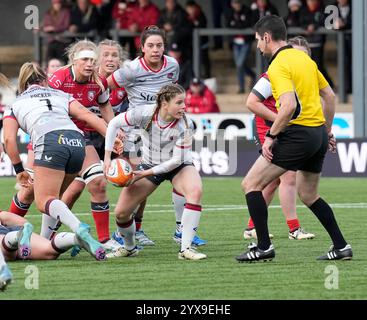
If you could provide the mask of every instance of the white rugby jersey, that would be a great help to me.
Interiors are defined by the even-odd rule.
[[[150,166],[154,166],[153,170],[154,174],[168,173],[183,163],[192,162],[191,150],[194,131],[193,121],[187,119],[188,129],[184,119],[177,119],[168,123],[160,119],[159,112],[155,112],[155,106],[150,106],[140,110],[135,108],[119,115],[109,122],[105,140],[105,150],[112,151],[115,138],[118,130],[126,125],[131,126],[137,126],[141,128],[142,148],[142,163],[146,164]],[[144,130],[152,118],[153,115],[153,119],[149,131]]]
[[[179,72],[179,66],[177,61],[172,57],[164,55],[163,58],[163,64],[160,70],[154,71],[150,69],[143,58],[139,57],[131,61],[126,61],[121,68],[115,71],[112,75],[112,79],[118,87],[124,87],[128,94],[129,104],[129,109],[140,107],[155,106],[156,95],[163,86],[169,84],[178,82]]]
[[[69,114],[69,103],[75,100],[72,96],[61,91],[36,85],[32,85],[20,95],[16,99],[9,110],[6,112],[5,117],[15,118],[21,128],[31,136],[31,140],[35,145],[39,139],[49,132],[57,130],[74,130],[80,132],[76,125],[71,120]]]

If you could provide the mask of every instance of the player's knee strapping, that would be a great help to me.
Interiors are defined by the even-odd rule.
[[[97,163],[92,165],[87,168],[82,172],[81,176],[85,183],[88,184],[96,178],[102,176],[104,176],[103,171],[103,169],[101,163]]]

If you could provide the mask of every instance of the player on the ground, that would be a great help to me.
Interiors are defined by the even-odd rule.
[[[107,79],[109,87],[113,89],[115,88],[124,87],[128,94],[129,102],[129,110],[138,109],[143,113],[143,109],[155,105],[157,92],[165,85],[177,82],[179,74],[179,66],[176,60],[170,56],[164,55],[165,45],[165,35],[164,31],[155,26],[148,26],[142,33],[140,38],[141,48],[141,56],[131,61],[124,63],[123,67],[116,71]],[[175,209],[176,221],[176,229],[174,235],[174,240],[180,244],[182,235],[181,228],[181,223],[184,207],[186,200],[175,188],[172,193],[172,197]],[[145,200],[136,211],[135,218],[137,229],[137,239],[141,245],[154,245],[154,242],[145,235],[141,227]],[[124,146],[125,155],[136,158],[138,153],[136,141],[140,138],[134,132],[134,128],[131,128]],[[196,235],[192,243],[198,246],[207,243]],[[139,163],[132,161],[133,166]]]
[[[200,260],[207,256],[198,252],[191,247],[194,236],[198,227],[201,213],[202,182],[199,174],[193,165],[191,152],[193,135],[193,122],[185,118],[185,90],[178,84],[164,85],[157,94],[156,106],[151,106],[141,109],[135,108],[119,115],[110,122],[107,130],[104,165],[104,169],[106,173],[111,163],[112,144],[116,136],[117,131],[127,125],[140,127],[142,140],[142,159],[129,186],[122,189],[118,202],[115,209],[117,227],[125,242],[125,247],[120,250],[120,256],[132,256],[137,254],[138,250],[135,243],[135,222],[133,218],[133,212],[135,207],[155,190],[164,180],[170,180],[174,188],[187,199],[182,217],[182,234],[181,249],[179,253],[179,259]]]

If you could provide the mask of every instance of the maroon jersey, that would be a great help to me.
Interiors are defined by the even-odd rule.
[[[82,83],[76,81],[72,68],[71,66],[67,68],[62,68],[57,70],[48,80],[50,87],[56,89],[61,90],[72,95],[76,100],[91,111],[95,113],[100,116],[100,110],[99,108],[100,104],[105,104],[109,99],[109,94],[107,88],[108,88],[107,81],[104,77],[100,76],[101,81],[104,87],[104,91],[95,81],[90,81]],[[74,119],[72,119],[79,129],[85,132],[95,131],[95,130],[87,126],[86,122]]]
[[[276,113],[277,113],[276,102],[272,95],[271,86],[267,73],[263,73],[251,92],[256,95],[267,108]],[[262,145],[264,141],[266,133],[269,129],[272,124],[272,122],[266,120],[256,115],[255,119],[258,136]]]

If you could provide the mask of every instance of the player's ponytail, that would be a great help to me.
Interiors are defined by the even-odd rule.
[[[154,118],[159,111],[160,108],[163,102],[168,102],[170,101],[178,95],[181,94],[185,94],[185,90],[181,85],[177,84],[171,84],[163,86],[157,94],[156,103],[156,107],[148,123],[144,129],[148,132],[150,128]],[[188,124],[186,116],[184,114],[183,118],[185,122],[186,128],[188,128]]]
[[[288,44],[297,46],[305,48],[309,56],[311,56],[311,49],[309,44],[306,38],[302,36],[298,36],[288,39]]]
[[[19,94],[20,94],[26,90],[30,85],[37,84],[41,84],[42,82],[46,82],[47,84],[47,76],[45,72],[38,63],[34,62],[27,62],[22,65],[22,66],[19,73],[18,82],[18,90]]]

